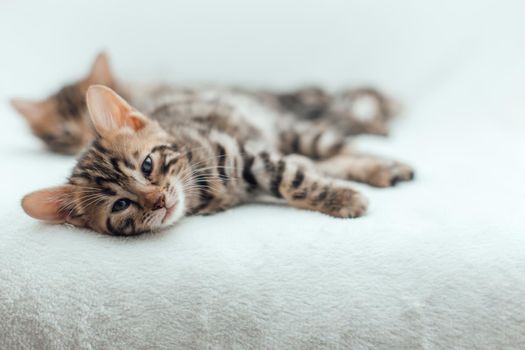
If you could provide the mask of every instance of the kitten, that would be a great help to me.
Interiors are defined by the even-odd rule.
[[[68,223],[112,235],[132,235],[159,229],[175,224],[184,216],[215,213],[240,204],[258,200],[263,196],[270,196],[294,207],[316,211],[340,218],[359,217],[367,211],[367,200],[352,188],[333,179],[355,180],[382,187],[394,185],[398,181],[410,180],[413,176],[413,170],[405,164],[349,151],[344,142],[346,135],[335,129],[318,127],[306,122],[298,122],[292,117],[284,117],[272,109],[242,94],[230,93],[195,92],[180,94],[162,102],[147,116],[132,107],[111,89],[103,86],[91,86],[87,92],[87,106],[97,137],[79,158],[67,184],[30,193],[22,199],[22,207],[30,217],[54,223]]]
[[[86,145],[90,143],[94,137],[94,133],[87,112],[85,101],[85,95],[89,86],[95,84],[101,84],[111,87],[115,87],[115,82],[111,74],[107,58],[104,54],[100,54],[96,59],[88,75],[74,83],[64,86],[57,92],[41,101],[35,101],[17,98],[11,100],[12,105],[27,121],[34,135],[41,139],[51,151],[66,154],[76,154]]]
[[[344,129],[347,134],[360,134],[365,133],[387,135],[389,122],[398,109],[396,103],[374,89],[366,88],[344,91],[332,95],[317,87],[307,87],[294,91],[282,93],[270,91],[231,87],[176,86],[156,85],[137,85],[120,83],[115,80],[110,68],[108,57],[102,52],[97,57],[88,75],[82,79],[66,86],[42,101],[32,101],[24,99],[12,99],[11,104],[27,121],[33,133],[43,141],[51,151],[66,154],[76,154],[94,138],[93,129],[88,116],[84,97],[89,85],[99,84],[109,86],[141,110],[148,112],[148,105],[155,104],[154,100],[170,95],[203,90],[216,90],[241,94],[258,101],[283,114],[290,114],[301,120],[306,120],[314,124],[331,124]]]

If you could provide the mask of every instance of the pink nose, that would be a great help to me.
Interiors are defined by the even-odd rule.
[[[155,210],[160,209],[165,207],[165,195],[163,194],[161,194],[157,199],[153,206],[153,210]]]
[[[153,210],[157,210],[165,207],[165,196],[163,193],[157,192],[151,192],[145,195],[145,197],[146,201]]]

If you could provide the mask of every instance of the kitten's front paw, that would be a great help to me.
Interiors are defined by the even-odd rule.
[[[386,187],[395,186],[399,182],[404,181],[408,181],[413,180],[414,176],[414,170],[409,165],[399,162],[393,162],[389,164],[382,164],[371,174],[367,180],[367,183],[372,186],[379,187]]]
[[[368,206],[368,200],[361,194],[349,188],[336,188],[331,197],[327,199],[325,213],[335,217],[348,218],[355,218],[363,215],[366,213]]]

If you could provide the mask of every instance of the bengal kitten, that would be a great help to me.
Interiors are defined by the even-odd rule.
[[[87,77],[66,86],[42,101],[33,101],[25,99],[12,99],[11,104],[27,121],[33,133],[45,143],[51,151],[67,154],[75,154],[92,141],[95,135],[90,122],[84,98],[89,85],[99,84],[111,87],[142,111],[149,112],[149,106],[156,105],[155,101],[168,95],[204,90],[216,90],[242,94],[257,101],[282,114],[290,114],[298,119],[320,126],[328,124],[344,129],[346,134],[358,134],[365,133],[386,135],[389,122],[398,109],[398,105],[391,99],[371,88],[364,88],[349,90],[334,94],[330,94],[318,87],[307,87],[294,91],[282,93],[270,91],[230,87],[181,86],[126,84],[117,81],[111,71],[108,57],[102,52],[97,57]]]
[[[112,235],[132,235],[163,228],[174,224],[184,216],[215,213],[243,203],[257,201],[264,197],[273,197],[293,207],[317,211],[336,217],[346,218],[362,216],[367,210],[367,199],[347,184],[334,179],[356,180],[376,186],[386,187],[413,177],[412,169],[404,164],[367,155],[352,153],[345,147],[345,135],[336,129],[312,127],[310,123],[299,123],[294,118],[284,116],[244,95],[235,93],[193,92],[172,96],[153,109],[149,117],[130,106],[125,100],[109,88],[98,85],[87,90],[87,107],[96,132],[95,140],[80,157],[67,184],[30,193],[22,199],[22,206],[26,213],[34,218],[54,223],[67,223]]]

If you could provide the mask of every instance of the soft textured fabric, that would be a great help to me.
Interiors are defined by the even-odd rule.
[[[502,35],[508,46],[492,46],[442,74],[434,67],[437,79],[423,80],[408,95],[406,112],[397,122],[390,138],[362,137],[358,142],[361,148],[404,160],[416,167],[416,181],[390,189],[374,189],[357,184],[371,202],[367,217],[344,220],[286,207],[255,205],[241,207],[213,216],[188,218],[169,231],[135,238],[114,238],[79,229],[41,224],[24,215],[19,205],[22,195],[31,190],[60,183],[68,174],[75,160],[45,152],[6,103],[0,106],[2,125],[0,132],[1,176],[0,187],[0,349],[233,349],[349,349],[473,349],[525,349],[525,141],[524,54]],[[29,76],[9,80],[16,87],[35,85],[34,93],[45,94],[44,86],[58,83],[58,67],[33,82]],[[2,101],[16,92],[2,80]],[[2,65],[6,75],[16,67]]]

